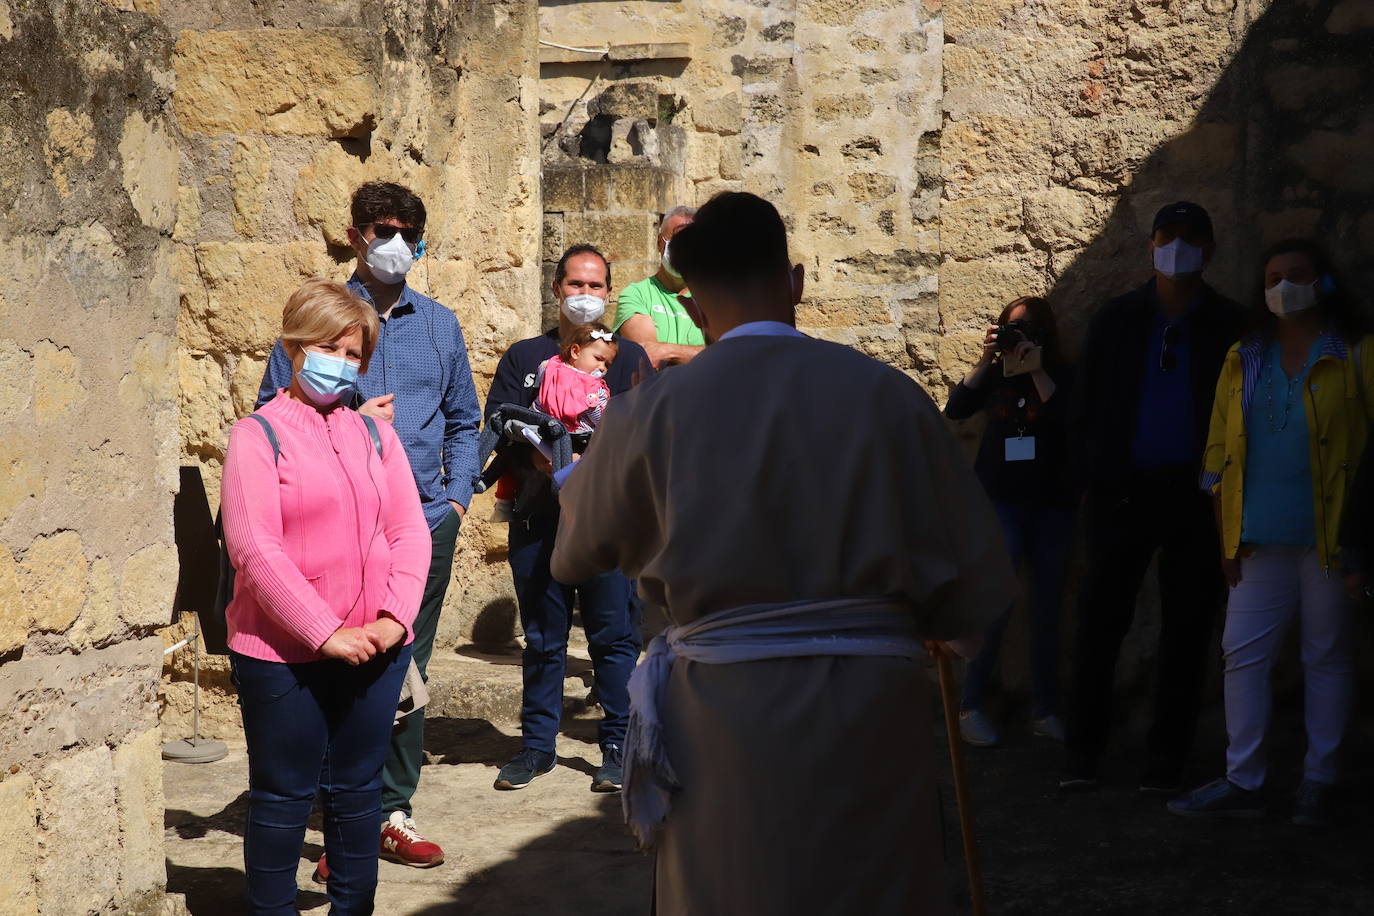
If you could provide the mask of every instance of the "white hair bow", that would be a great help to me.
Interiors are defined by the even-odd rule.
[[[613,342],[613,336],[612,332],[598,329],[595,329],[590,332],[591,341],[600,340],[609,343]]]

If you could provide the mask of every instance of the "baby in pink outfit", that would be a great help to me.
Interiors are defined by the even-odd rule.
[[[595,428],[610,397],[610,390],[603,378],[619,351],[613,333],[603,325],[592,323],[578,326],[572,330],[560,353],[541,364],[536,379],[538,394],[532,407],[557,419],[572,433],[588,433]],[[495,493],[497,504],[492,520],[507,521],[511,519],[511,508],[518,489],[518,474],[508,472],[498,480]]]
[[[618,349],[612,333],[601,324],[588,324],[574,328],[560,355],[541,363],[536,383],[539,393],[533,405],[534,409],[548,414],[563,423],[570,433],[590,433],[599,421],[610,394],[604,376],[614,360]]]

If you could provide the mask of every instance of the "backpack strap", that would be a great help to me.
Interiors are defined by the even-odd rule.
[[[383,445],[375,419],[369,415],[361,414],[361,417],[366,426],[373,445],[379,457],[383,459]]]
[[[253,413],[248,416],[260,424],[270,444],[273,451],[274,463],[278,462],[280,455],[280,446],[277,437],[273,428],[267,419],[256,413]]]

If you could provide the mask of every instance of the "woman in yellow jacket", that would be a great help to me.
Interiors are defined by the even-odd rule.
[[[1333,820],[1338,751],[1352,708],[1354,685],[1348,600],[1339,564],[1339,515],[1363,452],[1368,425],[1365,393],[1374,390],[1374,339],[1363,335],[1354,305],[1335,282],[1329,259],[1315,242],[1291,239],[1273,246],[1264,257],[1264,309],[1256,308],[1256,331],[1230,349],[1217,386],[1201,485],[1214,495],[1221,535],[1223,571],[1230,589],[1223,637],[1225,710],[1228,736],[1227,775],[1169,802],[1169,810],[1182,816],[1257,817],[1265,813],[1265,741],[1271,709],[1270,673],[1294,614],[1300,621],[1308,747],[1293,820],[1299,825],[1322,826]]]

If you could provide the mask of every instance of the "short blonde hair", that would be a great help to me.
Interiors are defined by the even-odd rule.
[[[379,322],[374,308],[352,292],[342,283],[321,278],[309,279],[290,296],[283,311],[281,341],[291,357],[303,346],[330,342],[356,328],[362,332],[363,341],[360,373],[366,373],[379,333]]]

